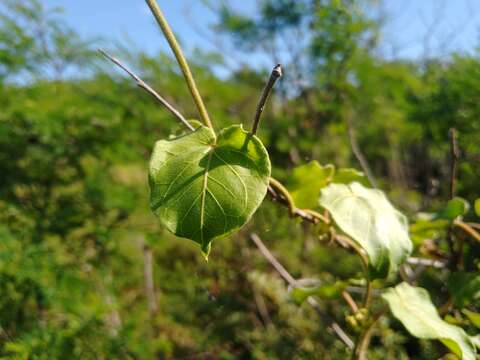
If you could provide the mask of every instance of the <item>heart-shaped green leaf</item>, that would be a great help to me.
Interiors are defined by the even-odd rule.
[[[385,277],[391,272],[395,271],[402,262],[408,257],[412,250],[412,244],[408,234],[408,225],[406,217],[394,208],[383,193],[379,190],[369,189],[355,182],[348,185],[342,184],[332,184],[322,189],[319,204],[330,212],[333,219],[340,229],[363,247],[367,253],[370,261],[370,276],[375,277]]]
[[[271,169],[268,153],[259,139],[242,129],[241,125],[234,125],[222,130],[217,139],[212,129],[202,126],[192,133],[167,140],[161,140],[156,143],[150,163],[149,180],[151,191],[150,206],[166,228],[177,236],[190,239],[200,244],[205,255],[208,256],[211,240],[229,234],[243,226],[257,209],[266,195]]]
[[[442,219],[421,219],[416,222],[410,225],[410,235],[412,240],[415,245],[420,245],[424,240],[436,238],[446,231],[450,223],[448,220]]]
[[[474,205],[475,212],[477,216],[480,216],[480,198],[475,200]]]
[[[413,336],[424,339],[437,339],[441,341],[457,355],[463,359],[470,360],[475,360],[475,347],[471,339],[462,328],[449,324],[440,318],[435,307],[432,303],[429,294],[425,289],[418,287],[413,287],[406,283],[402,283],[393,288],[388,289],[382,296],[388,303],[391,311],[396,318],[401,321],[406,328]]]

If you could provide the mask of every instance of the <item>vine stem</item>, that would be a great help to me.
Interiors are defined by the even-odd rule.
[[[278,197],[279,193],[284,203],[288,208],[291,216],[299,216],[313,223],[320,221],[324,222],[326,224],[330,224],[330,221],[324,216],[312,210],[306,209],[298,209],[295,205],[290,193],[279,181],[271,177],[270,180],[270,187],[272,187],[274,199]],[[369,277],[368,270],[369,261],[363,249],[353,240],[346,236],[335,234],[334,238],[339,242],[344,242],[358,254],[363,264],[367,282],[365,294],[363,301],[363,307],[366,308],[370,305],[372,294],[372,284]]]
[[[480,234],[472,227],[470,225],[459,220],[455,220],[452,224],[460,228],[474,239],[480,242]]]
[[[255,116],[251,132],[254,136],[256,134],[260,120],[262,114],[267,100],[275,83],[283,74],[282,68],[280,64],[277,64],[273,69],[271,73],[268,81],[265,87],[262,92],[261,96],[258,103]]]
[[[331,223],[327,217],[309,209],[300,209],[296,208],[293,198],[287,189],[276,179],[270,177],[269,187],[269,191],[274,200],[277,200],[287,207],[291,216],[298,216],[311,223],[315,224],[321,221],[331,226]],[[336,234],[332,227],[333,237],[339,244],[345,244],[355,252],[360,258],[364,268],[366,281],[365,292],[363,299],[362,308],[369,309],[372,300],[373,286],[368,271],[369,260],[364,250],[352,239],[346,236]],[[352,355],[354,359],[359,359],[366,360],[366,354],[368,350],[373,325],[383,313],[379,313],[377,318],[375,314],[371,319],[372,323],[358,336]],[[345,299],[353,310],[357,308],[356,304],[352,303],[347,293],[343,295]],[[255,235],[251,238],[261,250],[265,246],[257,244],[259,238]]]
[[[365,330],[360,336],[356,344],[354,349],[353,354],[354,359],[363,360],[367,360],[368,349],[370,342],[373,330],[376,323],[380,318],[382,316],[388,311],[387,308],[383,308],[377,313],[372,316],[371,322]]]
[[[271,177],[269,181],[269,187],[268,189],[270,194],[274,200],[278,200],[288,208],[290,216],[297,216],[302,218],[305,220],[315,224],[319,222],[319,221],[324,223],[329,224],[328,218],[311,209],[300,209],[296,207],[289,191],[277,180]]]
[[[200,116],[205,125],[213,130],[213,126],[203,101],[197,87],[189,66],[177,41],[175,36],[168,23],[156,0],[145,0],[156,20],[169,44],[170,47],[174,54],[181,69]]]
[[[295,215],[295,205],[291,196],[288,190],[277,180],[271,177],[269,181],[269,184],[277,194],[279,193],[282,197],[286,204],[289,210],[289,212],[291,216]]]
[[[359,360],[367,360],[367,354],[371,336],[371,332],[376,319],[373,319],[372,324],[363,331],[358,337],[355,343],[355,347],[353,353],[353,357]],[[373,288],[368,271],[368,260],[364,253],[354,248],[362,260],[364,266],[365,272],[366,283],[365,292],[362,305],[363,309],[368,309],[370,306],[372,298]],[[354,243],[353,239],[351,243]]]

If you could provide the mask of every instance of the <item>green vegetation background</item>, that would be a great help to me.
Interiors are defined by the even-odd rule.
[[[267,199],[253,219],[239,234],[216,242],[207,264],[195,243],[173,237],[160,227],[148,207],[147,162],[154,143],[180,128],[170,114],[118,73],[94,51],[99,41],[83,39],[62,23],[60,14],[47,13],[37,1],[6,1],[0,20],[0,357],[9,359],[345,359],[344,345],[327,330],[332,317],[343,324],[347,308],[342,301],[321,302],[322,315],[304,305],[300,307],[289,301],[286,285],[249,241],[248,234],[256,231],[294,277],[326,279],[356,277],[361,271],[360,263],[352,255],[321,242],[307,225],[289,218],[285,210]],[[478,195],[480,168],[480,57],[460,54],[418,62],[383,59],[374,52],[381,29],[362,12],[358,1],[264,1],[259,1],[259,18],[248,19],[219,6],[217,28],[240,52],[263,51],[263,46],[305,30],[299,53],[290,52],[285,64],[286,74],[266,112],[259,134],[271,154],[274,176],[286,182],[293,167],[311,160],[359,168],[358,155],[352,152],[352,139],[368,162],[377,181],[398,207],[412,218],[420,211],[436,211],[448,197],[450,163],[448,129],[456,127],[462,152],[457,193],[472,202]],[[223,61],[222,55],[198,52],[191,57],[193,71],[217,129],[238,122],[250,127],[258,97],[268,73],[243,66],[223,80],[212,70]],[[168,54],[149,55],[124,51],[116,52],[191,119],[197,115],[177,66]],[[411,358],[436,359],[446,351],[440,345],[411,338],[398,322],[383,320],[371,346],[373,358],[392,359]],[[424,279],[437,289],[437,306],[447,297],[441,274],[427,271]],[[148,291],[148,270],[153,270],[154,296]],[[472,245],[466,253],[467,264],[480,249]]]

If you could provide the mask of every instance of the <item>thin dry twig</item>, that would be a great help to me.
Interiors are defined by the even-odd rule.
[[[447,263],[444,261],[437,260],[433,259],[429,259],[414,257],[409,257],[406,262],[411,265],[426,266],[437,268],[442,268],[446,267]]]
[[[144,271],[145,289],[148,301],[149,312],[151,316],[155,316],[158,311],[158,306],[153,277],[153,253],[151,248],[149,245],[145,244],[143,248],[144,256]]]
[[[357,141],[354,128],[351,120],[348,114],[347,119],[347,126],[348,134],[352,150],[360,165],[372,186],[376,189],[378,187],[372,171],[370,167],[366,158],[360,148]]]
[[[458,162],[460,158],[460,151],[458,146],[457,137],[457,132],[455,128],[451,128],[449,131],[449,134],[451,142],[451,168],[450,189],[449,198],[452,199],[455,197],[456,191],[456,187],[458,167]]]
[[[449,131],[450,142],[451,164],[450,182],[449,197],[450,201],[455,197],[456,193],[456,188],[458,168],[458,164],[460,156],[460,153],[457,141],[457,132],[455,128],[451,128]],[[460,263],[461,259],[463,256],[463,243],[459,242],[459,248],[455,249],[454,235],[453,230],[453,224],[448,230],[446,239],[448,244],[451,256],[451,266],[453,271]]]
[[[259,102],[257,106],[256,112],[252,128],[252,134],[255,135],[258,129],[259,122],[264,109],[265,104],[267,100],[275,83],[283,74],[281,65],[277,64],[273,69],[271,73],[268,81],[265,87],[262,92]]]
[[[109,60],[126,72],[137,84],[137,86],[144,90],[152,96],[166,108],[181,122],[189,129],[193,132],[195,130],[191,124],[185,119],[183,115],[170,104],[161,96],[149,85],[138,76],[119,60],[109,54],[105,51],[99,48],[99,52]]]
[[[250,238],[255,244],[263,255],[277,271],[280,275],[290,286],[294,287],[298,286],[298,281],[294,278],[290,274],[283,266],[273,255],[264,244],[260,238],[257,234],[251,234]],[[337,336],[351,351],[354,347],[354,343],[353,342],[340,326],[337,322],[331,322],[330,327]],[[319,304],[314,298],[310,297],[307,300],[308,304],[317,310],[319,310]]]
[[[297,287],[297,282],[289,273],[283,266],[273,255],[264,244],[260,238],[257,234],[251,234],[250,238],[255,244],[259,249],[264,256],[277,271],[286,282],[293,287]]]
[[[252,288],[256,305],[259,313],[265,326],[269,325],[273,325],[264,299],[262,295],[256,287],[257,286],[253,285]]]
[[[350,307],[353,313],[359,312],[357,311],[359,310],[358,306],[354,300],[351,296],[348,291],[343,291],[342,294],[342,296],[347,303]]]

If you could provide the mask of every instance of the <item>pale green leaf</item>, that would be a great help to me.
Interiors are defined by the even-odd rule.
[[[413,287],[406,283],[402,283],[393,288],[388,289],[382,296],[388,303],[391,311],[396,318],[401,321],[407,330],[415,337],[425,339],[436,339],[441,341],[457,355],[463,359],[468,360],[475,360],[475,347],[471,339],[462,328],[449,324],[440,318],[435,307],[432,303],[429,294],[425,289],[418,287]]]
[[[428,220],[420,220],[410,225],[410,235],[412,240],[416,245],[420,245],[424,240],[429,239],[434,239],[438,237],[444,233],[448,227],[450,223],[448,220],[442,219],[437,219],[433,220],[432,219]]]
[[[473,273],[461,272],[456,272],[451,275],[448,281],[447,285],[450,292],[456,305],[461,307],[466,306],[471,303],[478,303],[480,300],[480,272]]]
[[[469,203],[465,199],[458,197],[456,197],[450,200],[449,200],[446,206],[440,214],[441,218],[449,220],[453,220],[460,216],[465,215],[468,211],[470,207]]]
[[[385,277],[391,272],[395,271],[402,264],[412,251],[412,245],[408,233],[408,226],[406,217],[396,210],[381,191],[367,188],[356,182],[349,185],[341,184],[332,184],[321,190],[319,204],[330,212],[334,221],[340,229],[363,247],[367,253],[370,261],[370,272],[372,277]]]
[[[338,183],[349,184],[353,182],[357,182],[367,187],[372,187],[368,179],[364,174],[364,173],[355,169],[349,168],[341,168],[336,171],[334,176],[332,180],[333,183]]]
[[[328,165],[322,166],[316,161],[312,161],[307,164],[296,167],[293,171],[291,178],[289,179],[288,188],[296,206],[302,208],[307,208],[312,209],[318,207],[317,199],[321,188],[327,186],[332,179],[335,169],[333,165]]]
[[[480,217],[480,198],[475,200],[474,207],[476,215]]]
[[[200,244],[203,252],[207,257],[212,239],[227,235],[243,226],[260,205],[267,191],[271,169],[268,153],[259,139],[243,130],[241,126],[235,125],[222,130],[217,139],[211,129],[201,126],[196,131],[168,140],[161,140],[156,143],[150,162],[149,179],[151,190],[150,206],[166,228],[177,236],[190,239]]]

